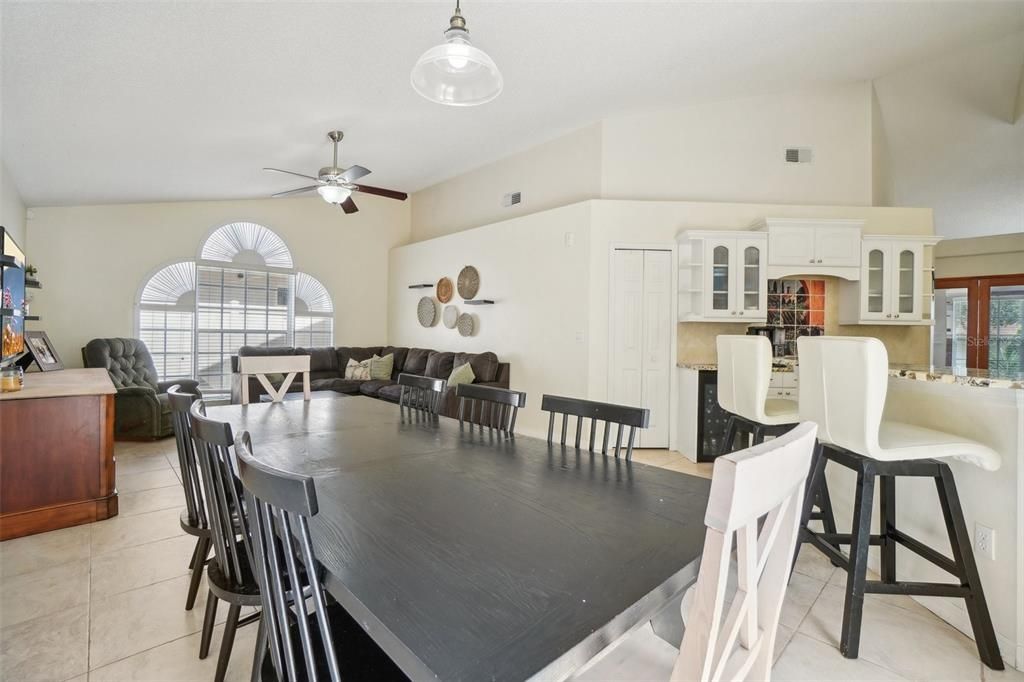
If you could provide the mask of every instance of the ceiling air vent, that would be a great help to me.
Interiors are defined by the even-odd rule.
[[[809,163],[812,159],[812,150],[809,148],[785,148],[785,161],[788,163]]]
[[[507,208],[521,203],[521,192],[518,191],[504,194],[502,201],[502,206]]]

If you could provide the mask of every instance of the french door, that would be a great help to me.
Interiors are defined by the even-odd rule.
[[[950,366],[959,369],[986,369],[994,372],[1016,374],[1024,371],[1024,274],[984,277],[948,278],[937,279],[935,285],[936,324],[933,351],[933,364]]]

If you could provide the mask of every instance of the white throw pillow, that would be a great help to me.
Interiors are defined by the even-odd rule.
[[[345,379],[370,380],[371,376],[371,367],[372,359],[368,359],[361,362],[357,362],[353,359],[349,359],[345,371]]]

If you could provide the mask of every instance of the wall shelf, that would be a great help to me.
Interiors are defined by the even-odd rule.
[[[466,305],[491,305],[495,304],[495,300],[485,299],[478,299],[474,300],[465,300],[462,302]]]
[[[42,289],[41,283],[37,280],[25,279],[25,287],[32,289]]]
[[[432,288],[436,285],[433,284],[426,283],[422,284],[416,284],[407,286],[410,289],[419,289]]]
[[[27,315],[23,318],[27,321],[38,321],[40,320],[40,316],[34,315]]]

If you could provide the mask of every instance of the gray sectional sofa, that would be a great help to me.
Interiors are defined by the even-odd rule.
[[[400,389],[397,384],[397,376],[402,372],[430,377],[448,379],[454,367],[469,363],[475,375],[474,384],[508,388],[510,379],[509,363],[500,363],[494,352],[472,353],[438,351],[427,349],[388,346],[374,347],[273,348],[242,346],[237,357],[232,355],[232,376],[231,399],[234,404],[241,403],[241,379],[238,356],[270,355],[310,355],[310,382],[312,391],[333,391],[344,394],[363,395],[397,403],[399,399]],[[394,368],[389,380],[360,380],[344,378],[344,370],[350,359],[360,362],[375,355],[382,356],[394,354]],[[442,399],[439,411],[444,416],[457,417],[457,402],[454,389],[448,389]],[[255,378],[249,378],[249,401],[257,401],[265,391]],[[302,391],[301,381],[294,381],[288,392]]]

